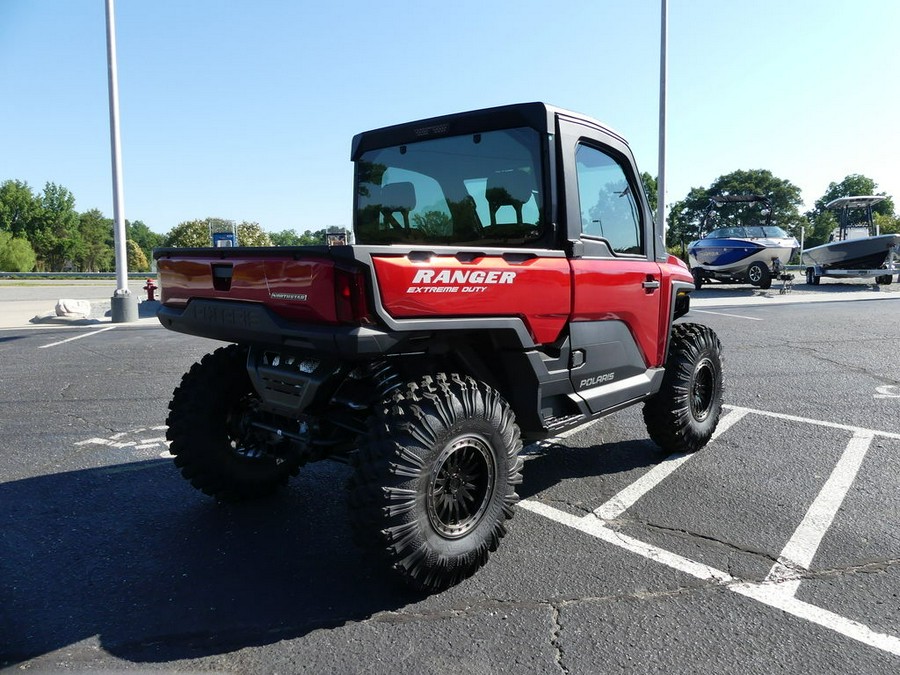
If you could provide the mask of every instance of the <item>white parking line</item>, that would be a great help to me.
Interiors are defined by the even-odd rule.
[[[593,515],[605,521],[615,520],[643,496],[693,456],[690,454],[680,453],[671,455],[655,466],[639,479],[622,490],[609,500],[593,511]]]
[[[792,415],[730,405],[724,405],[723,408],[736,411],[740,410],[746,412],[783,420],[848,431],[854,434],[872,434],[875,436],[893,439],[900,440],[900,433],[866,429],[861,427],[819,420]]]
[[[115,324],[90,333],[85,333],[63,340],[38,347],[39,349],[43,349],[53,347],[76,340],[95,335],[107,331],[111,330],[117,327]]]
[[[710,311],[708,310],[692,309],[692,311],[700,313],[712,314],[716,315],[750,320],[763,321],[763,319],[758,317],[753,317],[722,312]]]
[[[795,578],[799,570],[808,570],[824,535],[830,526],[854,480],[875,435],[857,432],[852,438],[824,486],[810,507],[800,525],[782,551],[777,562],[766,577],[773,580]]]
[[[693,455],[680,453],[671,455],[645,474],[639,479],[621,491],[605,503],[593,511],[594,515],[604,520],[614,520],[635,503],[645,494],[689,459]],[[710,442],[714,440],[747,414],[747,410],[732,410],[726,412],[720,420]]]
[[[728,586],[729,590],[799,618],[833,631],[839,634],[893,655],[900,656],[900,637],[874,631],[863,624],[798,599],[784,588],[787,584],[765,582],[758,584],[736,584]]]
[[[581,516],[572,515],[543,503],[531,500],[519,502],[520,507],[619,547],[686,573],[703,580],[723,583],[737,581],[730,574],[641,541],[617,531],[606,525],[592,514]]]
[[[693,455],[673,455],[626,488],[593,512],[583,516],[573,515],[533,499],[520,502],[519,507],[648,559],[658,562],[702,580],[721,585],[731,591],[890,654],[900,656],[900,637],[874,631],[863,624],[798,599],[795,595],[801,581],[795,577],[797,568],[808,569],[825,533],[830,526],[857,474],[872,441],[876,436],[900,439],[900,434],[866,429],[834,423],[736,406],[724,406],[731,412],[721,418],[714,440],[748,414],[756,414],[773,418],[850,431],[853,436],[832,473],[779,557],[779,561],[762,582],[742,582],[723,571],[636,539],[612,528],[607,521],[617,518],[640,498]]]
[[[816,606],[796,599],[791,591],[785,589],[791,585],[772,581],[753,583],[739,582],[728,573],[633,538],[610,528],[592,514],[585,516],[575,516],[540,502],[528,500],[519,503],[519,507],[653,561],[658,562],[702,580],[722,585],[731,591],[815,624],[867,645],[900,657],[900,638],[871,630],[865,625]]]

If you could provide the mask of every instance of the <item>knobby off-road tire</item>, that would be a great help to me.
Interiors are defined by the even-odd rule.
[[[175,464],[194,487],[221,501],[235,501],[269,495],[299,471],[300,459],[294,456],[277,457],[266,451],[262,438],[249,424],[257,399],[246,369],[247,349],[231,344],[205,356],[184,375],[180,384],[175,390],[169,406],[167,439],[171,442],[169,450],[175,457]]]
[[[357,542],[378,548],[404,580],[418,590],[439,591],[467,578],[484,565],[506,532],[505,521],[513,516],[517,495],[514,487],[521,482],[520,432],[509,405],[495,390],[469,377],[452,374],[439,374],[408,383],[394,392],[372,413],[369,433],[358,454],[354,474],[348,485]]]
[[[673,325],[665,373],[660,391],[644,404],[643,415],[651,439],[668,452],[696,452],[708,442],[716,428],[722,409],[723,382],[722,369],[722,346],[714,332],[706,326],[688,323]]]

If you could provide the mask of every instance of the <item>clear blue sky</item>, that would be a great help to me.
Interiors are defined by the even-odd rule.
[[[313,230],[351,223],[350,139],[357,131],[428,116],[522,101],[541,100],[597,117],[628,137],[642,169],[657,174],[659,30],[660,0],[490,0],[343,2],[293,0],[117,0],[116,15],[126,217],[164,233],[181,221],[211,216],[259,222],[266,230]],[[667,204],[683,199],[691,187],[706,187],[720,175],[739,169],[767,169],[799,186],[809,207],[831,183],[855,172],[868,175],[897,200],[900,196],[900,49],[897,45],[900,5],[896,0],[756,0],[670,0]],[[112,216],[104,0],[0,0],[0,180],[23,179],[39,192],[47,181],[62,184],[75,195],[79,212],[95,207]]]

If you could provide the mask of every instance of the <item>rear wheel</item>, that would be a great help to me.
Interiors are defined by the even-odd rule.
[[[520,433],[508,404],[495,390],[466,376],[438,374],[398,389],[376,410],[371,419],[371,430],[357,457],[356,471],[349,485],[356,537],[379,548],[396,571],[413,587],[436,592],[457,583],[481,568],[506,532],[505,521],[513,515],[516,500],[515,485],[521,482]]]
[[[748,279],[752,285],[760,287],[762,289],[767,289],[771,287],[771,281],[772,277],[771,272],[762,262],[753,262],[747,270],[747,275]]]
[[[184,375],[169,405],[167,438],[171,441],[170,450],[182,474],[196,488],[223,501],[231,501],[268,495],[286,482],[290,476],[296,474],[301,463],[299,456],[291,452],[284,440],[253,425],[259,420],[258,400],[246,370],[247,350],[237,345],[230,345],[205,356]]]
[[[643,415],[650,438],[667,452],[696,452],[708,442],[716,428],[722,409],[723,382],[722,369],[722,346],[714,332],[704,325],[686,323],[673,325],[665,373],[660,391],[644,404]]]

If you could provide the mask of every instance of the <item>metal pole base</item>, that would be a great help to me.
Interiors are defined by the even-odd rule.
[[[138,317],[138,306],[136,296],[130,294],[126,295],[114,295],[111,299],[111,319],[112,323],[124,323],[137,321]]]

